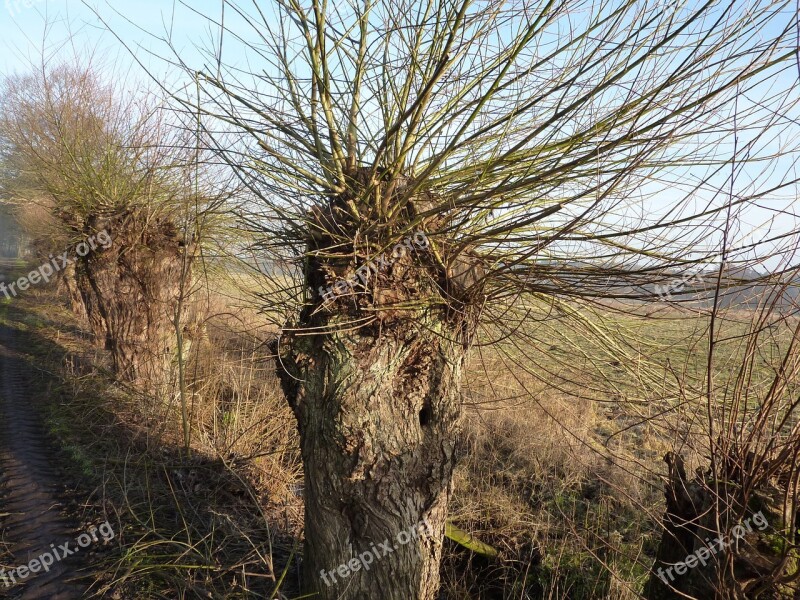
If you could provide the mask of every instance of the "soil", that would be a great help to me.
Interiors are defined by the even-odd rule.
[[[16,584],[11,583],[8,573],[56,547],[70,541],[70,548],[77,548],[76,537],[82,533],[75,518],[69,516],[66,508],[70,499],[64,496],[65,483],[58,465],[57,451],[49,438],[29,384],[34,380],[33,368],[17,350],[23,342],[21,334],[10,326],[0,324],[0,567],[6,571],[6,581],[0,575],[0,597],[22,600],[34,599],[67,600],[86,598],[88,585],[78,581],[84,575],[88,556],[81,557],[80,551],[61,561],[56,560],[47,572],[30,573],[23,581],[16,575]]]

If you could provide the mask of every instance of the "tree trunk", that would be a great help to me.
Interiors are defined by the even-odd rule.
[[[769,484],[751,488],[740,483],[748,478],[738,469],[725,469],[724,476],[713,478],[709,472],[698,472],[694,479],[688,480],[681,456],[669,452],[665,458],[670,469],[665,484],[666,508],[663,524],[664,528],[655,563],[644,591],[646,600],[744,600],[761,598],[786,599],[797,597],[791,577],[785,577],[795,558],[791,557],[794,535],[785,515],[794,515],[793,502],[786,507],[786,482],[773,481]]]
[[[442,334],[445,324],[429,314],[426,321],[399,320],[386,327],[293,339],[293,373],[282,378],[299,423],[306,484],[304,576],[305,590],[321,600],[379,598],[403,600],[434,598],[439,584],[439,564],[453,472],[462,447],[460,381],[465,349]],[[304,382],[299,386],[292,375]]]
[[[370,168],[361,168],[348,180],[354,188],[309,212],[309,232],[305,279],[308,300],[296,323],[285,328],[276,345],[281,384],[298,422],[305,474],[305,546],[303,560],[303,590],[318,600],[433,600],[439,588],[439,567],[454,470],[464,447],[460,385],[464,361],[476,327],[477,311],[483,292],[478,262],[456,252],[448,256],[449,245],[429,240],[426,234],[444,229],[444,216],[417,219],[420,204],[434,199],[418,195],[415,201],[404,200],[405,177],[393,182],[372,180]],[[394,208],[394,222],[382,221],[387,211],[376,210],[375,197]]]
[[[311,210],[305,280],[309,300],[296,323],[286,329],[275,344],[282,387],[298,421],[305,475],[305,545],[303,561],[303,590],[319,600],[433,600],[439,587],[439,564],[454,470],[464,447],[460,385],[465,358],[476,327],[475,299],[483,293],[480,285],[464,286],[465,274],[480,272],[466,267],[453,274],[448,269],[447,247],[434,248],[426,233],[440,231],[442,220],[417,221],[414,202],[396,206],[397,223],[365,222],[352,215],[376,214],[366,199],[394,194],[390,203],[402,203],[404,178],[395,182],[369,181],[370,169],[359,169],[352,178],[353,191]],[[416,232],[398,238],[397,231]],[[359,186],[378,191],[366,193]],[[470,268],[472,261],[461,259]]]
[[[708,509],[697,486],[690,484],[687,479],[683,458],[670,452],[663,458],[668,466],[668,475],[665,485],[666,508],[662,523],[663,530],[654,566],[645,589],[645,597],[649,600],[670,600],[679,598],[688,591],[690,582],[687,576],[675,578],[669,568],[682,561],[693,552],[698,538],[698,516]]]
[[[172,222],[149,220],[146,215],[125,213],[114,218],[91,224],[85,231],[87,240],[96,231],[105,230],[113,241],[109,247],[92,249],[86,256],[76,258],[75,277],[90,327],[97,338],[111,354],[115,375],[153,392],[159,392],[170,380],[170,366],[175,356],[174,318],[181,288],[182,254],[187,248]]]

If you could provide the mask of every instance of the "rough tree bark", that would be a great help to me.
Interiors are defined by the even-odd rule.
[[[148,219],[145,215],[127,212],[112,218],[88,220],[84,231],[86,238],[101,230],[107,231],[112,241],[111,248],[95,248],[85,256],[76,258],[75,277],[91,330],[111,354],[115,374],[122,379],[150,389],[164,384],[175,352],[174,321],[182,271],[182,255],[186,250],[186,245],[174,224],[167,220]]]
[[[377,259],[365,286],[340,283],[370,260],[356,249],[346,258],[320,257],[338,244],[334,239],[317,233],[309,242],[312,258],[307,263],[306,284],[312,296],[297,322],[286,328],[276,346],[282,385],[298,421],[305,472],[305,547],[303,563],[304,590],[320,600],[380,598],[388,600],[428,600],[434,598],[439,586],[439,565],[453,473],[463,448],[460,384],[465,358],[475,326],[464,303],[456,311],[447,290],[453,286],[431,252],[418,246],[390,249],[391,265]],[[326,299],[318,288],[339,281],[338,295]],[[317,232],[330,229],[330,221],[318,216]],[[425,522],[423,536],[408,535]],[[339,232],[345,228],[340,220],[334,228]]]
[[[786,483],[777,478],[754,489],[746,484],[747,476],[739,469],[724,469],[725,477],[712,478],[709,472],[698,471],[692,480],[687,477],[682,457],[669,452],[665,457],[668,467],[668,476],[665,483],[666,508],[663,523],[664,527],[655,562],[644,592],[646,600],[746,600],[759,598],[786,599],[798,597],[791,586],[786,586],[797,576],[787,575],[787,569],[793,561],[785,562],[785,555],[775,544],[776,532],[787,532],[784,504]],[[742,526],[739,535],[735,534],[737,526]],[[756,514],[761,516],[754,524]]]

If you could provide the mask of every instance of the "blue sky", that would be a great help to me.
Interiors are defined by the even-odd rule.
[[[209,39],[208,20],[183,6],[164,0],[146,0],[98,2],[94,1],[85,3],[78,0],[1,0],[6,3],[0,11],[0,41],[2,48],[0,59],[0,75],[27,70],[30,63],[39,64],[44,39],[47,53],[70,53],[70,36],[74,36],[73,46],[80,51],[89,49],[109,64],[131,65],[134,61],[102,21],[131,48],[135,50],[138,58],[157,73],[165,73],[165,64],[148,55],[148,51],[155,51],[162,46],[151,36],[162,36],[170,28],[178,49],[194,55],[194,46]],[[191,3],[194,10],[216,16],[221,8],[219,0],[200,0]],[[130,75],[143,81],[147,78],[135,69]]]
[[[217,34],[209,29],[209,22],[202,14],[214,19],[220,14],[221,0],[192,0],[189,7],[166,0],[129,0],[87,1],[114,32],[110,33],[91,8],[79,0],[2,0],[4,5],[0,10],[0,76],[29,70],[31,64],[40,64],[43,46],[47,55],[92,52],[94,60],[113,68],[119,83],[133,88],[142,83],[151,86],[151,82],[127,50],[122,47],[116,36],[135,52],[137,58],[161,81],[173,81],[177,72],[151,53],[165,55],[164,45],[152,36],[163,37],[169,29],[174,43],[182,56],[195,66],[203,64],[201,53],[194,46],[206,46]],[[763,207],[751,209],[743,217],[741,237],[748,237],[750,228],[756,237],[758,228],[771,219],[775,231],[799,230],[797,197],[784,190],[780,195],[766,198],[762,203]],[[664,190],[655,193],[648,209],[655,213],[669,207],[678,188],[666,185]],[[247,57],[234,51],[227,54],[226,61],[243,63]],[[788,162],[780,168],[798,176],[798,165]],[[787,80],[779,82],[781,86],[795,86],[800,98],[800,84]],[[795,139],[790,141],[797,149],[800,127],[795,126]],[[746,182],[749,174],[745,170],[738,181]],[[790,72],[782,77],[795,78]],[[799,117],[795,106],[794,117]]]

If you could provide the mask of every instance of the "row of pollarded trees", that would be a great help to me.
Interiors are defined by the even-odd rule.
[[[297,255],[296,308],[275,346],[284,390],[298,420],[306,478],[304,586],[319,599],[433,599],[437,593],[442,540],[455,467],[462,452],[460,388],[470,347],[503,339],[535,359],[536,346],[525,306],[544,301],[581,328],[581,302],[642,298],[676,266],[697,264],[729,245],[720,233],[736,213],[798,188],[791,166],[797,158],[796,13],[790,2],[767,0],[745,3],[584,2],[352,0],[341,3],[289,0],[258,7],[253,3],[224,0],[225,18],[211,21],[220,30],[213,71],[187,66],[187,73],[203,87],[206,122],[227,124],[215,148],[260,200],[246,220],[280,255]],[[345,578],[322,577],[425,519],[434,535],[417,539]],[[431,240],[429,251],[401,253],[384,263],[379,258],[419,229]],[[623,358],[627,341],[591,322],[586,329]],[[758,161],[770,158],[786,175],[767,180]],[[781,162],[759,142],[767,138],[780,141]],[[380,265],[364,283],[354,274],[377,259]],[[749,164],[748,187],[739,186],[737,175]],[[723,590],[728,581],[720,569],[711,581]],[[335,298],[323,292],[338,284]],[[248,73],[239,66],[259,65]]]
[[[3,142],[3,193],[15,202],[21,219],[36,236],[34,244],[42,260],[66,250],[72,262],[60,272],[60,281],[69,291],[73,310],[86,318],[98,342],[109,351],[116,375],[149,391],[162,391],[171,382],[186,316],[186,301],[192,285],[192,265],[200,249],[201,233],[217,194],[212,200],[194,133],[182,127],[146,93],[125,96],[90,65],[66,63],[41,66],[30,74],[7,77],[0,92],[0,136]],[[106,234],[112,243],[92,246],[86,254],[74,251],[80,243]]]

